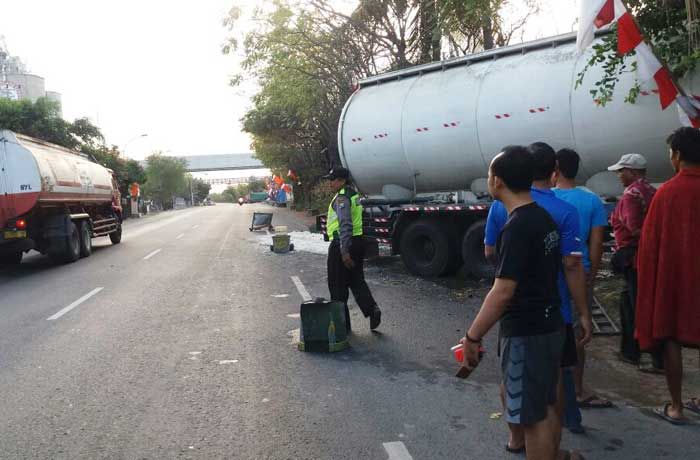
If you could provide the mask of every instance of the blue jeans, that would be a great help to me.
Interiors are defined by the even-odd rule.
[[[573,370],[570,368],[562,368],[565,404],[564,425],[567,429],[574,430],[582,429],[582,416],[577,401],[574,381],[573,376]]]

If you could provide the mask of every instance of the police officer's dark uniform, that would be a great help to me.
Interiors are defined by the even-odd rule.
[[[381,322],[381,312],[374,299],[364,278],[363,265],[365,251],[362,228],[362,207],[359,202],[359,194],[348,184],[349,172],[346,168],[334,168],[325,178],[331,180],[344,179],[344,183],[330,203],[327,216],[327,235],[331,242],[329,249],[327,262],[328,282],[331,300],[345,302],[348,331],[350,327],[350,319],[347,304],[350,288],[356,301],[365,317],[370,317],[370,328],[375,329]]]

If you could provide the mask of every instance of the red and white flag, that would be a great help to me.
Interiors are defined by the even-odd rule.
[[[644,41],[642,33],[632,15],[625,7],[621,0],[581,0],[580,28],[577,37],[577,51],[581,54],[592,42],[595,36],[595,31],[611,24],[617,21],[618,54],[623,56],[635,50],[637,61],[638,79],[642,82],[654,80],[657,86],[662,110],[676,101],[684,115],[681,119],[684,124],[688,119],[691,126],[700,125],[698,101],[694,98],[684,96],[675,83],[668,68],[660,62],[649,45]]]

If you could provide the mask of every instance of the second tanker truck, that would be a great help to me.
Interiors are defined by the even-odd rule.
[[[672,175],[665,138],[681,124],[675,107],[661,112],[656,87],[643,87],[636,104],[625,103],[623,99],[636,80],[634,72],[625,73],[617,83],[613,101],[602,108],[593,101],[589,91],[602,76],[602,68],[591,67],[579,89],[575,83],[589,56],[576,56],[574,33],[440,62],[414,67],[365,79],[347,102],[340,119],[338,137],[340,160],[349,169],[360,192],[366,195],[365,235],[380,244],[390,245],[393,254],[400,254],[409,271],[420,276],[432,277],[447,273],[464,263],[468,271],[477,276],[487,276],[492,270],[483,255],[483,235],[489,204],[485,183],[489,163],[504,145],[545,141],[556,149],[567,147],[577,150],[582,158],[579,181],[603,197],[614,197],[622,192],[616,178],[605,170],[623,154],[635,152],[645,155],[649,164],[648,174],[651,182],[663,182]],[[683,82],[686,89],[696,87],[695,75],[691,75]]]
[[[91,161],[77,152],[5,130],[0,130],[0,265],[20,263],[24,253],[34,249],[61,263],[69,263],[92,254],[92,237],[107,236],[115,245],[121,241],[122,212],[119,192],[111,171]]]

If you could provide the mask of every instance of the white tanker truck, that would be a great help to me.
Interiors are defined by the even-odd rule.
[[[477,276],[488,276],[491,270],[483,255],[483,235],[489,204],[485,181],[489,163],[504,145],[545,141],[556,149],[567,147],[575,149],[582,157],[579,180],[604,198],[613,198],[622,192],[617,178],[606,171],[607,166],[616,162],[622,154],[634,152],[643,154],[649,162],[648,176],[652,182],[663,182],[672,175],[664,139],[681,124],[676,108],[661,111],[656,87],[643,88],[636,104],[625,103],[623,99],[635,81],[633,72],[622,76],[616,87],[614,100],[603,108],[592,100],[589,91],[602,74],[602,68],[591,68],[580,88],[574,88],[577,77],[589,57],[576,55],[574,33],[384,74],[363,80],[345,106],[339,123],[338,142],[341,162],[349,169],[358,188],[366,197],[365,234],[378,243],[390,245],[393,254],[400,254],[407,268],[414,274],[431,277],[447,273],[464,263],[468,271]],[[689,90],[696,84],[692,76],[684,84]]]
[[[34,249],[49,256],[58,262],[68,263],[92,254],[92,237],[109,236],[113,244],[120,243],[122,214],[119,192],[111,171],[91,161],[77,152],[6,130],[0,130],[0,264],[20,264],[24,252]]]

